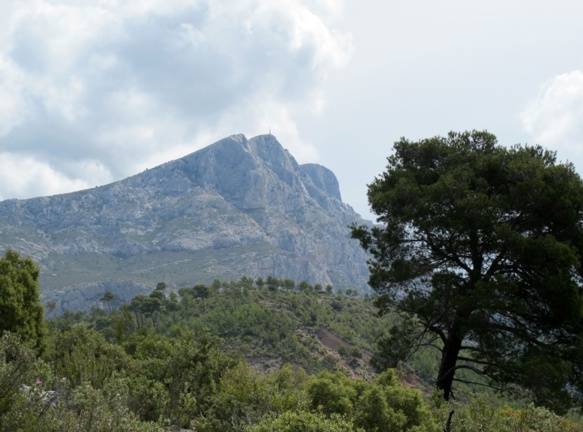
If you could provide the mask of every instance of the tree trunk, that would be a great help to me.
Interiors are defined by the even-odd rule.
[[[453,409],[449,414],[448,419],[446,425],[445,429],[444,427],[444,432],[451,432],[451,428],[452,418],[454,414],[454,413]]]
[[[452,383],[454,378],[456,365],[459,353],[461,349],[463,338],[459,333],[456,326],[453,327],[449,334],[442,352],[442,356],[440,365],[436,384],[438,389],[443,390],[443,395],[445,400],[449,400],[452,395]]]

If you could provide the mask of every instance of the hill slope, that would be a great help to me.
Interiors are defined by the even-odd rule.
[[[175,288],[199,282],[207,283],[215,279],[237,279],[242,276],[287,278],[343,288],[366,290],[368,274],[365,255],[356,241],[352,240],[347,226],[354,222],[363,223],[358,214],[341,201],[337,180],[332,172],[318,164],[299,165],[271,134],[248,139],[241,135],[234,135],[185,157],[162,165],[116,183],[68,194],[24,200],[0,201],[0,245],[4,248],[11,247],[32,257],[42,268],[41,291],[45,300],[56,300],[58,309],[86,309],[108,289],[127,301],[140,292],[149,291],[160,280]]]

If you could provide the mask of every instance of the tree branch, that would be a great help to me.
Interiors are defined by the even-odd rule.
[[[491,384],[475,382],[457,378],[454,378],[453,381],[465,384],[472,385],[476,385],[490,388],[494,389],[498,391],[503,391],[503,389],[499,387],[494,386]]]
[[[451,369],[455,371],[457,370],[464,369],[465,369],[469,370],[479,375],[484,375],[484,372],[481,370],[472,366],[468,365],[458,365]],[[451,370],[447,372],[449,373]]]

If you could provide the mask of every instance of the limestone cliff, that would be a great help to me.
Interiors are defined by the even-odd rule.
[[[368,274],[365,255],[356,241],[350,239],[348,224],[364,222],[350,207],[341,201],[338,182],[330,170],[315,164],[299,165],[271,134],[247,139],[241,134],[227,138],[183,158],[169,162],[121,181],[92,189],[57,196],[0,202],[0,246],[13,248],[32,257],[42,268],[41,291],[45,300],[56,299],[59,309],[81,309],[95,303],[107,289],[127,300],[140,291],[150,291],[160,280],[175,288],[210,282],[214,279],[237,279],[242,276],[288,278],[342,288],[365,290]]]

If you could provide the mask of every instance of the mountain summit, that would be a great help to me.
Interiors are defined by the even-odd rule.
[[[351,207],[342,202],[337,179],[329,169],[315,164],[299,165],[272,135],[263,135],[248,139],[242,135],[234,135],[189,155],[112,184],[67,194],[23,200],[0,201],[0,246],[10,247],[30,256],[41,266],[41,292],[45,300],[55,300],[59,309],[84,309],[95,303],[108,289],[126,301],[139,292],[150,291],[160,280],[173,288],[220,280],[238,279],[242,276],[286,278],[366,291],[368,275],[365,255],[357,241],[351,239],[348,224],[364,222]]]

